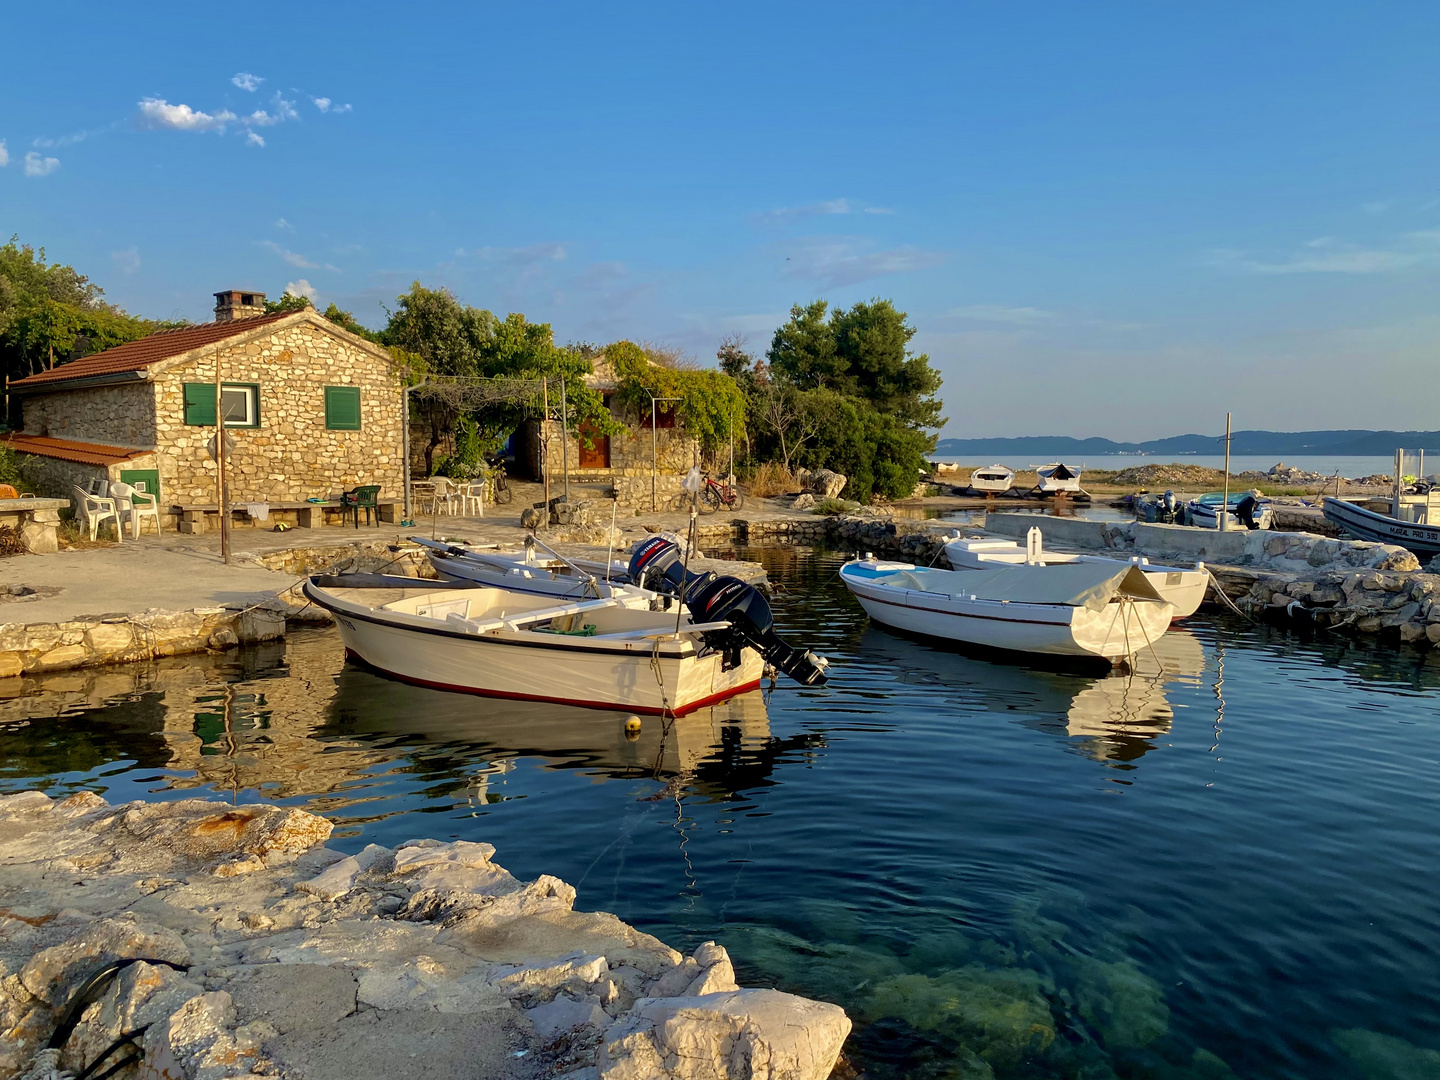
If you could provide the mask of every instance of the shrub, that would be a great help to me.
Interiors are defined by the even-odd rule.
[[[813,513],[833,516],[849,512],[857,508],[862,504],[847,500],[835,498],[827,498],[817,502],[813,508]]]
[[[744,481],[746,492],[752,496],[767,497],[799,491],[802,486],[797,478],[779,462],[763,462],[749,469]]]

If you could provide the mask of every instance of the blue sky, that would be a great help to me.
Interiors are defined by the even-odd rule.
[[[1440,4],[1078,4],[376,5],[326,6],[25,5],[0,15],[7,60],[0,74],[0,227],[89,272],[116,302],[138,314],[208,319],[210,292],[233,285],[279,294],[290,283],[379,326],[385,303],[415,280],[449,287],[468,303],[553,323],[559,341],[629,338],[676,344],[708,362],[721,335],[740,331],[761,352],[793,302],[891,297],[920,330],[916,342],[945,375],[946,436],[1064,434],[1134,439],[1221,428],[1228,408],[1241,428],[1440,428]]]

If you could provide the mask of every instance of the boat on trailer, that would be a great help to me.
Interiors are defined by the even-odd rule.
[[[1014,482],[1014,471],[1003,465],[995,464],[987,467],[978,468],[972,471],[969,484],[972,491],[986,495],[1002,494],[1010,490]]]
[[[1037,526],[1028,531],[1024,549],[1016,541],[991,538],[963,538],[957,533],[945,544],[944,552],[952,568],[958,571],[993,569],[998,566],[1015,565],[1050,567],[1080,563],[1103,564],[1115,567],[1136,566],[1164,600],[1172,605],[1174,621],[1194,615],[1203,601],[1212,577],[1201,561],[1193,568],[1153,565],[1143,556],[1120,559],[1109,556],[1050,552],[1043,549],[1043,534]]]
[[[1018,565],[982,570],[954,571],[869,558],[848,561],[839,572],[842,581],[873,620],[889,627],[938,639],[1040,656],[1105,660],[1113,665],[1127,662],[1166,633],[1174,611],[1137,566],[1082,563],[1044,567]]]
[[[1076,493],[1080,491],[1080,479],[1083,469],[1071,467],[1059,462],[1036,467],[1038,477],[1037,487],[1043,494]]]

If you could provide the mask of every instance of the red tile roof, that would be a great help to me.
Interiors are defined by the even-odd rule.
[[[112,465],[153,452],[153,450],[129,448],[31,435],[17,432],[0,433],[0,440],[17,452],[43,456],[90,465]]]
[[[29,376],[11,383],[12,390],[78,379],[92,378],[143,370],[150,365],[280,320],[293,313],[283,312],[272,315],[226,322],[203,324],[164,331],[58,366],[52,370]]]

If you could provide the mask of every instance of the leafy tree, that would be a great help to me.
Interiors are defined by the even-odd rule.
[[[605,346],[604,356],[616,375],[620,402],[638,418],[650,415],[652,398],[677,398],[676,415],[689,435],[697,440],[705,453],[714,455],[733,438],[743,440],[745,432],[746,399],[735,379],[720,370],[677,368],[672,356],[653,348],[648,350],[630,341],[621,341]]]
[[[382,343],[382,334],[371,330],[359,322],[352,313],[341,309],[332,301],[323,313],[323,317],[332,323],[362,338],[375,343]]]
[[[286,291],[278,300],[272,301],[267,299],[264,306],[266,315],[298,311],[313,307],[309,298]]]
[[[21,243],[15,235],[0,250],[0,369],[13,380],[184,323],[155,321],[136,318],[103,300],[103,290],[69,265],[48,263],[45,250]]]

